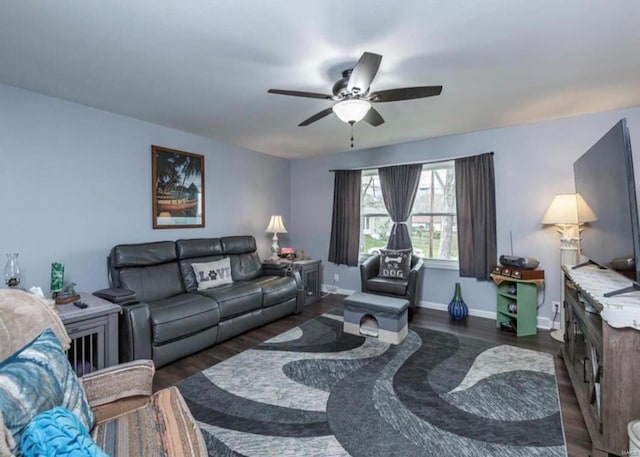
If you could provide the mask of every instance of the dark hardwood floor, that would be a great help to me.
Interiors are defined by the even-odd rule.
[[[552,339],[547,331],[539,331],[537,335],[517,338],[514,334],[501,331],[495,328],[495,321],[471,316],[463,322],[452,321],[446,312],[420,308],[414,314],[412,325],[441,331],[550,353],[554,355],[562,414],[569,457],[586,457],[590,454],[591,443],[563,362],[557,355],[560,350],[561,344]],[[288,316],[275,322],[249,332],[158,369],[154,381],[154,390],[170,386],[191,375],[201,371],[319,315],[329,310],[342,305],[342,296],[329,295],[304,309],[301,314]]]

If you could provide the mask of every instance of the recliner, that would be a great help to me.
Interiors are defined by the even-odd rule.
[[[380,257],[380,253],[370,257],[360,264],[361,282],[362,292],[373,294],[407,299],[409,302],[409,321],[413,316],[413,311],[417,305],[420,297],[420,274],[424,263],[422,258],[412,254],[411,265],[411,269],[407,279],[387,278],[379,277]]]
[[[121,304],[123,311],[120,321],[120,356],[122,362],[144,358],[152,359],[158,367],[286,315],[301,312],[305,293],[298,273],[260,262],[253,236],[227,237],[118,245],[112,248],[108,261],[111,289],[95,292],[99,296],[114,301],[121,300],[124,288],[133,291],[130,299]],[[191,264],[215,261],[229,256],[233,283],[200,291]]]

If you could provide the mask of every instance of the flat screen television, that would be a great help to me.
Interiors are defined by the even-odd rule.
[[[640,289],[638,285],[640,281],[640,246],[638,212],[631,145],[626,119],[622,119],[574,163],[575,188],[578,195],[578,219],[581,223],[588,222],[583,234],[581,243],[582,253],[592,262],[600,266],[621,272],[634,281],[631,287],[609,292],[604,295],[608,296]]]

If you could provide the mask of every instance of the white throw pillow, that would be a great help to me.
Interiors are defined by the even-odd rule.
[[[195,263],[191,264],[198,284],[197,290],[203,290],[208,289],[226,284],[229,284],[233,282],[232,278],[229,258],[223,258],[223,259],[207,263]]]

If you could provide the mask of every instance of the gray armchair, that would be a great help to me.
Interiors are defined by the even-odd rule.
[[[424,263],[421,257],[413,255],[411,262],[411,268],[408,279],[384,278],[378,276],[380,263],[380,255],[376,254],[365,260],[360,266],[362,292],[367,293],[407,299],[409,302],[409,321],[413,316],[413,310],[417,306],[420,296],[420,273]]]

